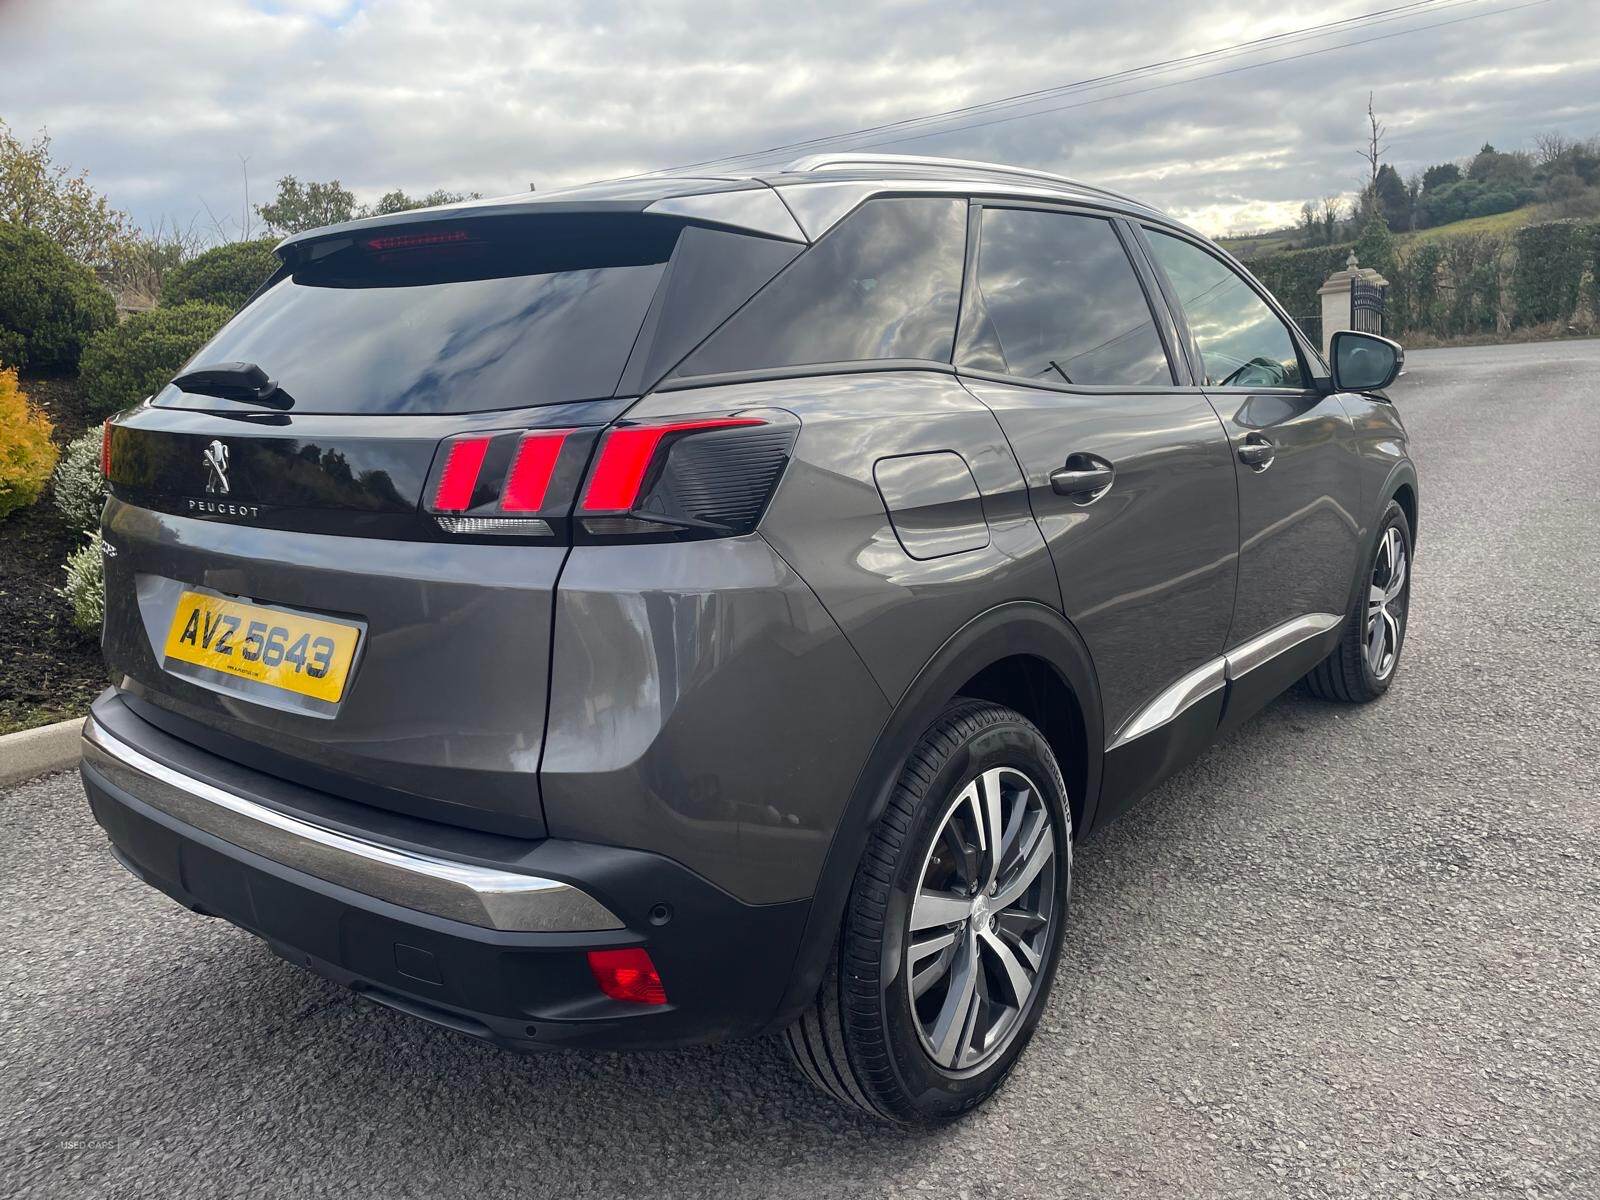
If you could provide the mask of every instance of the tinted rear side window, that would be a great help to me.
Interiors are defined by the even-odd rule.
[[[234,318],[192,361],[194,365],[240,361],[260,365],[293,398],[295,412],[445,413],[492,410],[612,396],[682,226],[653,216],[589,215],[464,221],[455,226],[399,226],[311,246],[321,256],[276,283]],[[216,408],[232,403],[167,389],[156,400],[161,405]]]
[[[965,246],[966,201],[958,199],[906,198],[868,201],[798,259],[688,357],[675,375],[703,375],[820,363],[891,359],[951,361]]]
[[[1035,380],[1096,386],[1162,386],[1173,382],[1165,351],[1137,274],[1110,222],[1101,218],[1035,210],[985,209],[982,219],[976,301],[980,310],[966,326],[973,336],[963,335],[962,365]]]

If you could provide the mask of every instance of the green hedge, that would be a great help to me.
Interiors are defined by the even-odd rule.
[[[74,261],[49,238],[35,230],[0,221],[0,364],[35,371],[71,370],[77,367],[86,342],[98,331],[114,324],[116,313],[114,299],[89,270]]]
[[[1271,254],[1252,260],[1248,265],[1295,317],[1318,313],[1317,290],[1329,275],[1342,268],[1353,247],[1361,265],[1376,268],[1390,281],[1385,330],[1399,337],[1410,331],[1426,331],[1440,337],[1480,333],[1571,319],[1578,306],[1585,278],[1590,278],[1589,297],[1600,316],[1600,222],[1557,221],[1522,227],[1511,239],[1485,234],[1456,234],[1408,244],[1394,240],[1385,229],[1368,227],[1356,243]]]
[[[1587,224],[1587,234],[1589,242],[1590,274],[1589,292],[1591,309],[1597,317],[1600,317],[1600,220]]]
[[[1408,301],[1406,329],[1425,330],[1441,336],[1445,331],[1445,311],[1441,277],[1445,254],[1444,244],[1438,239],[1417,244],[1401,261],[1400,270],[1405,276]]]
[[[1279,252],[1258,257],[1246,264],[1252,272],[1295,318],[1320,315],[1318,290],[1331,274],[1343,268],[1354,243],[1347,242],[1323,247]]]
[[[83,354],[82,377],[87,404],[94,416],[103,416],[130,406],[164,387],[183,364],[222,327],[232,314],[230,309],[219,305],[193,303],[171,308],[159,308],[131,316],[120,325],[97,334]]]
[[[1450,335],[1494,332],[1499,329],[1505,312],[1504,281],[1508,241],[1494,235],[1464,234],[1443,240],[1443,274],[1448,295],[1445,308],[1444,333]]]
[[[163,281],[160,304],[164,307],[174,307],[195,301],[221,305],[233,310],[240,308],[261,283],[270,276],[280,263],[272,251],[278,240],[266,238],[252,241],[232,243],[213,248],[171,271]]]
[[[1568,319],[1576,308],[1586,265],[1586,232],[1578,222],[1558,221],[1522,227],[1515,234],[1516,261],[1512,277],[1512,293],[1517,324],[1540,324]]]

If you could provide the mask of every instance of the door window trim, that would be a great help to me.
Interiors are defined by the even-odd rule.
[[[1169,307],[1164,294],[1150,290],[1154,278],[1141,269],[1142,248],[1136,250],[1126,214],[1083,204],[1025,199],[972,197],[969,201],[966,260],[952,358],[957,376],[1070,394],[1099,395],[1161,395],[1199,391],[1187,357],[1180,353]],[[1034,379],[962,365],[960,358],[963,332],[978,303],[978,270],[982,236],[982,214],[985,209],[1007,209],[1040,211],[1081,216],[1109,223],[1128,261],[1149,310],[1172,380],[1171,384],[1136,385],[1089,385]]]
[[[1311,369],[1312,363],[1303,334],[1277,301],[1242,265],[1186,230],[1162,225],[1142,218],[1134,223],[1134,232],[1150,268],[1155,276],[1180,331],[1187,349],[1192,377],[1203,391],[1248,394],[1275,394],[1301,396],[1311,392],[1322,393],[1326,374],[1320,375]],[[1247,286],[1284,325],[1297,356],[1302,376],[1307,382],[1301,387],[1236,388],[1205,384],[1204,360],[1174,286],[1156,257],[1148,239],[1148,233],[1159,233],[1190,244],[1215,260]]]

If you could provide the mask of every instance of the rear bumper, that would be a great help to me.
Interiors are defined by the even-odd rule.
[[[792,967],[808,904],[744,905],[677,863],[646,852],[552,840],[524,843],[474,836],[463,855],[459,832],[421,822],[385,822],[385,838],[352,826],[336,808],[291,804],[296,790],[216,758],[155,730],[107,692],[85,726],[83,776],[91,807],[124,867],[193,910],[221,917],[265,939],[279,956],[393,1007],[509,1047],[665,1047],[758,1033],[771,1025]],[[587,969],[586,949],[645,945],[661,972],[669,1004],[637,1006],[605,998]]]
[[[95,775],[176,821],[244,849],[253,850],[279,864],[421,912],[489,928],[512,931],[596,932],[623,928],[620,919],[580,889],[561,881],[394,848],[332,830],[169,767],[107,732],[92,717],[84,723],[82,761]]]

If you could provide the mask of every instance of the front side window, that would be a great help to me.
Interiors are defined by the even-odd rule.
[[[1038,210],[984,209],[982,220],[974,314],[964,327],[961,365],[1033,380],[1092,386],[1170,386],[1174,381],[1152,313],[1133,266],[1111,223],[1103,218]]]
[[[1308,386],[1296,348],[1286,325],[1252,287],[1229,266],[1191,242],[1147,228],[1150,250],[1174,287],[1203,360],[1206,385],[1221,388],[1302,388]]]
[[[893,359],[951,361],[965,249],[966,200],[939,198],[901,198],[868,201],[795,261],[689,356],[675,375],[704,375],[825,363]]]

